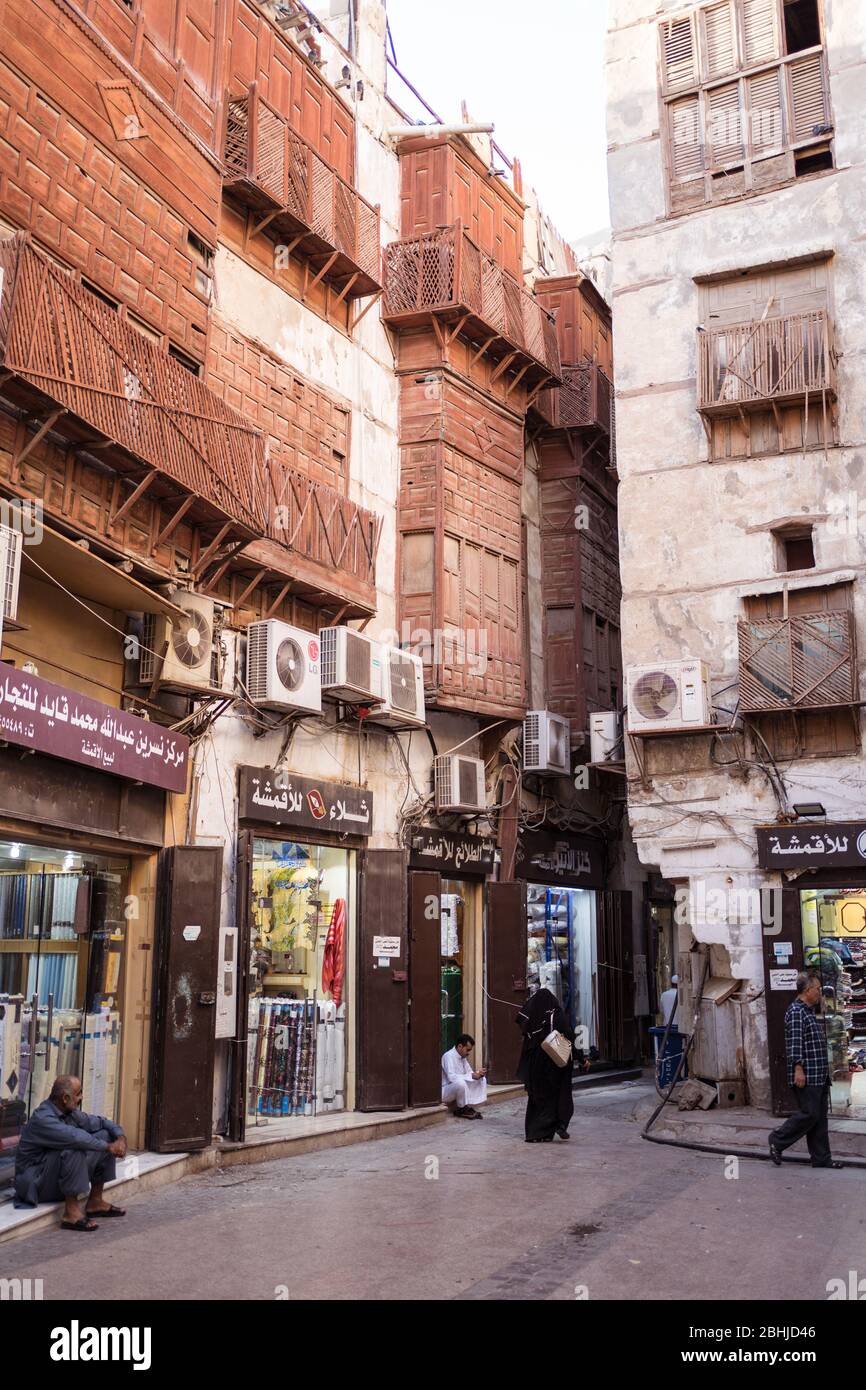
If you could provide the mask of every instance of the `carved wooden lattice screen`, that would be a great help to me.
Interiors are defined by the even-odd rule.
[[[740,706],[743,711],[756,713],[852,705],[859,700],[854,620],[851,612],[821,612],[782,618],[743,622],[738,625],[740,673]]]

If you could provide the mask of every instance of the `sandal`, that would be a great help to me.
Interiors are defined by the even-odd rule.
[[[126,1214],[126,1210],[110,1204],[107,1209],[101,1210],[86,1210],[86,1216],[90,1218],[103,1218],[124,1217]]]
[[[83,1217],[76,1221],[70,1221],[65,1219],[61,1221],[61,1228],[68,1230],[85,1232],[96,1231],[98,1227],[96,1223],[86,1217]]]

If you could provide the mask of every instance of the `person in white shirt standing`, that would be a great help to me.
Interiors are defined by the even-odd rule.
[[[465,1033],[459,1036],[454,1047],[442,1056],[442,1101],[453,1106],[455,1116],[470,1119],[483,1118],[475,1106],[485,1102],[487,1093],[486,1068],[474,1071],[468,1057],[474,1045],[474,1037]]]

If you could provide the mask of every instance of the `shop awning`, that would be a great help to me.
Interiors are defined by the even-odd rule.
[[[56,581],[76,596],[117,611],[130,612],[162,613],[173,618],[182,617],[182,609],[94,553],[47,526],[43,526],[41,541],[37,544],[26,540],[22,547],[22,574],[49,582]]]

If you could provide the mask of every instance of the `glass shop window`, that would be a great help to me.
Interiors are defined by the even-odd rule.
[[[340,1110],[346,1107],[347,983],[348,954],[355,913],[355,852],[300,842],[257,838],[254,843],[249,983],[247,1115],[257,1123]]]

